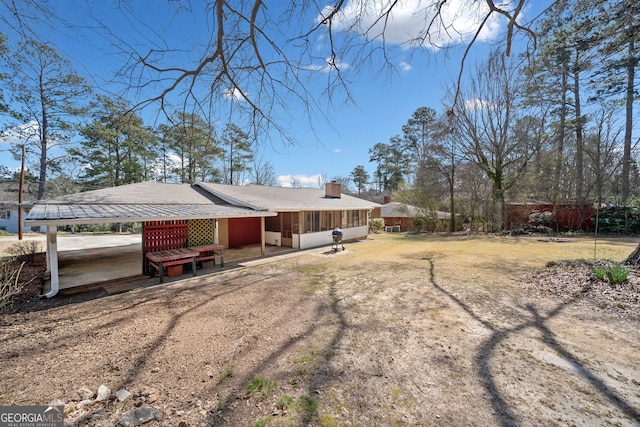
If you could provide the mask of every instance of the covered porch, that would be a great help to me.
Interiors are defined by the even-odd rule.
[[[134,287],[158,285],[158,276],[151,278],[141,273],[141,267],[143,259],[142,246],[142,236],[138,234],[112,234],[110,235],[60,235],[58,241],[58,274],[61,285],[59,293],[70,294],[96,289],[104,289],[108,292],[120,292]],[[239,267],[245,262],[295,252],[292,248],[269,246],[265,246],[264,253],[260,244],[225,250],[225,265],[222,269],[218,264],[214,266],[212,262],[206,262],[197,271],[198,276],[227,271]],[[165,277],[165,283],[192,277],[190,272],[186,271],[175,277]],[[52,281],[48,280],[45,284],[44,294],[50,292]]]

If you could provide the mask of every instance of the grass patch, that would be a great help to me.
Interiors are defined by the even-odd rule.
[[[287,394],[283,394],[285,395],[280,396],[276,403],[276,407],[281,410],[285,410],[290,408],[292,405],[294,401],[293,397]]]
[[[220,384],[220,382],[221,382],[227,378],[231,377],[233,374],[233,370],[232,366],[228,365],[225,368],[225,369],[220,375],[218,379]]]
[[[253,427],[264,427],[269,425],[271,421],[271,418],[269,417],[263,417],[259,419],[253,424]]]
[[[333,417],[329,415],[323,415],[318,418],[318,425],[321,427],[338,427],[338,421]]]
[[[217,400],[217,409],[219,410],[223,410],[227,404],[227,399],[224,397],[220,395],[218,395]]]
[[[313,351],[309,354],[303,355],[292,359],[294,369],[292,377],[290,379],[290,384],[294,386],[305,381],[305,380],[321,361],[319,363],[319,359],[326,359],[327,357],[325,353],[321,351],[319,352]]]
[[[308,278],[308,282],[305,285],[305,291],[309,293],[314,293],[321,289],[325,288],[327,286],[326,277],[327,268],[324,265],[317,264],[303,266],[298,268],[298,272],[304,275]]]
[[[318,416],[318,405],[317,401],[308,396],[304,395],[297,400],[296,405],[296,410],[299,412],[301,419],[304,423],[308,423],[312,420]]]
[[[277,382],[262,376],[258,375],[252,379],[246,387],[246,392],[250,395],[258,395],[262,397],[267,395],[274,390],[277,386]]]

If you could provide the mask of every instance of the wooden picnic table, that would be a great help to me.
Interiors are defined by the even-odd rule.
[[[224,246],[219,244],[207,244],[209,245],[204,245],[189,247],[189,249],[199,252],[196,261],[200,262],[201,261],[213,260],[213,264],[215,265],[216,259],[220,259],[220,267],[224,267]]]
[[[145,255],[149,260],[151,266],[157,269],[159,273],[159,283],[163,283],[164,273],[164,268],[175,265],[184,264],[191,262],[193,275],[194,277],[196,274],[196,260],[200,253],[196,250],[192,248],[179,248],[177,249],[172,249],[153,252],[149,252]]]

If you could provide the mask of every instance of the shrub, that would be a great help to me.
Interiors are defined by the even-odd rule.
[[[27,260],[30,264],[34,264],[36,254],[42,252],[41,247],[41,242],[36,240],[25,240],[14,244],[5,249],[5,252],[14,258],[23,258]]]
[[[7,263],[0,263],[0,309],[11,304],[13,297],[21,291],[27,283],[19,283],[18,279],[19,279],[22,268],[24,265],[24,261],[17,270],[13,270],[9,268]]]
[[[598,214],[598,222],[597,224],[599,232],[605,234],[609,233],[616,234],[636,234],[640,232],[640,209],[636,207],[608,207],[600,210]],[[595,225],[596,216],[594,212],[592,219],[592,221]]]
[[[383,230],[385,225],[384,220],[383,218],[374,218],[370,220],[370,228],[371,228],[373,232],[379,232]]]

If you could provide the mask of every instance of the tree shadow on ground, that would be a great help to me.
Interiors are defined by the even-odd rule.
[[[429,269],[430,281],[437,290],[446,296],[471,317],[486,328],[491,331],[490,337],[483,342],[474,358],[475,367],[483,386],[490,397],[490,403],[501,426],[514,427],[521,425],[518,418],[504,396],[492,373],[491,360],[498,346],[509,337],[529,328],[539,331],[543,337],[541,341],[572,366],[581,377],[591,384],[598,393],[630,418],[636,421],[640,421],[640,410],[635,408],[580,361],[578,357],[565,348],[556,338],[554,332],[546,323],[551,319],[559,315],[563,309],[581,298],[581,294],[577,293],[566,303],[559,304],[544,316],[532,303],[524,306],[531,315],[529,319],[509,328],[502,329],[481,317],[466,303],[438,284],[435,278],[435,262],[433,258],[423,258],[429,262]]]

